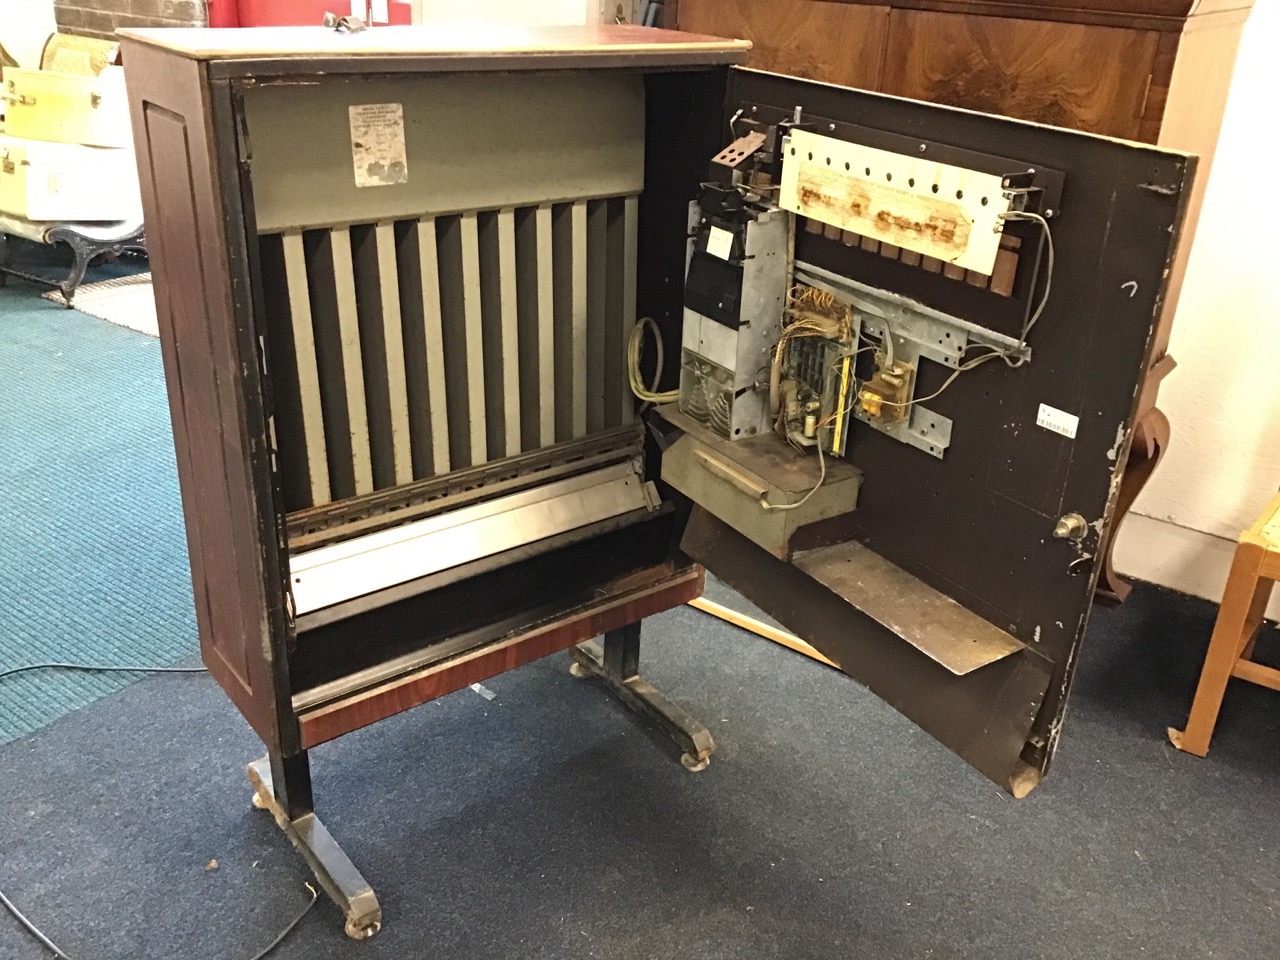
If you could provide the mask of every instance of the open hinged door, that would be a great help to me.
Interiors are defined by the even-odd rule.
[[[650,422],[663,447],[663,479],[695,503],[682,543],[686,552],[992,779],[1020,796],[1040,782],[1054,752],[1078,647],[1084,632],[1156,330],[1173,306],[1165,298],[1196,159],[1151,147],[734,67],[730,74],[727,142],[691,212],[678,402],[659,408]]]

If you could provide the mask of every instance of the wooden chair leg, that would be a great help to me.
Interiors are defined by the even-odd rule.
[[[1258,544],[1243,542],[1237,548],[1185,731],[1168,728],[1169,739],[1177,749],[1203,757],[1207,753],[1227,684],[1237,661],[1257,630],[1271,593],[1272,581],[1260,579],[1259,575],[1266,552]]]

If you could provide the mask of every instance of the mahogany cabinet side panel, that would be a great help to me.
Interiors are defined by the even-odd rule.
[[[680,0],[678,15],[680,30],[753,41],[749,63],[754,68],[837,84],[870,89],[880,89],[889,20],[889,6],[825,2],[817,0]]]
[[[264,471],[253,459],[269,456],[261,410],[256,357],[245,358],[232,297],[233,281],[224,211],[239,204],[239,196],[225,196],[218,179],[218,146],[212,135],[203,65],[129,42],[125,62],[163,356],[185,520],[202,657],[209,670],[265,742],[277,745],[280,727],[266,563],[275,556],[271,541],[264,543],[256,478]],[[255,425],[249,410],[260,411]]]

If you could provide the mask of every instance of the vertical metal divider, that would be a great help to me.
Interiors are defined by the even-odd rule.
[[[634,422],[636,401],[628,385],[625,363],[625,345],[628,343],[637,320],[637,294],[638,228],[639,198],[636,194],[623,199],[623,278],[621,340],[624,352],[619,361],[622,365],[623,385],[621,404],[622,424]],[[673,362],[679,367],[679,356]]]
[[[385,327],[385,316],[378,248],[377,226],[374,222],[350,225],[353,267],[364,381],[365,399],[374,490],[391,488],[397,484],[396,473],[392,399]]]
[[[375,235],[384,338],[395,485],[410,483],[413,478],[407,385],[401,309],[393,221],[385,221],[377,223]]]
[[[435,474],[447,473],[451,470],[449,427],[446,387],[436,226],[434,217],[419,219],[416,225],[423,319],[423,336],[426,367],[432,467]]]
[[[609,290],[609,199],[589,201],[587,207],[587,263],[586,304],[587,332],[586,345],[587,363],[586,428],[588,432],[595,432],[606,428],[607,338],[610,315],[608,300]]]
[[[588,257],[587,201],[581,200],[573,203],[571,218],[572,279],[571,304],[572,356],[571,435],[574,439],[585,436],[588,428],[588,296],[587,291]]]
[[[485,375],[487,359],[484,352],[481,304],[481,291],[477,213],[471,211],[461,214],[460,221],[463,316],[464,316],[466,377],[470,436],[470,464],[475,465],[486,462],[489,458],[487,442],[487,422],[485,406]]]
[[[350,234],[348,227],[334,227],[330,231],[335,289],[336,293],[351,444],[356,495],[372,492],[374,487],[359,325]]]
[[[503,395],[504,456],[513,456],[521,452],[520,379],[517,303],[517,280],[515,218],[514,209],[499,210],[497,217],[498,243],[498,269],[500,286],[501,348],[499,356],[489,361],[498,365],[502,373]]]
[[[326,504],[332,500],[330,485],[317,356],[302,230],[289,230],[281,234],[286,286],[293,337],[293,352],[296,364],[300,404],[307,463],[308,480],[312,505]]]
[[[604,279],[604,314],[601,322],[603,362],[602,368],[604,407],[604,425],[608,428],[619,426],[622,422],[624,403],[631,397],[626,370],[626,343],[624,338],[625,252],[625,197],[613,197],[605,201],[605,248],[602,254]]]
[[[555,359],[553,223],[551,205],[541,205],[536,210],[537,308],[538,428],[538,447],[552,446],[556,439],[556,380]]]

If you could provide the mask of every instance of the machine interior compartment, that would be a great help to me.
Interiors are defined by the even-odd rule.
[[[271,423],[291,560],[290,599],[302,635],[368,596],[364,607],[397,602],[444,571],[530,547],[545,552],[584,531],[623,524],[660,510],[661,499],[645,469],[644,440],[627,383],[625,344],[637,317],[637,250],[675,214],[681,218],[696,185],[700,137],[676,139],[691,109],[713,118],[723,101],[724,71],[695,71],[677,110],[654,110],[676,92],[684,75],[613,70],[575,73],[453,74],[245,86],[239,93],[262,290],[266,365],[273,392]],[[680,294],[674,286],[644,298],[650,315]]]

